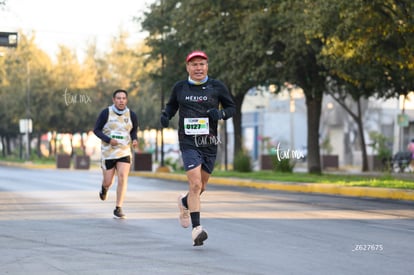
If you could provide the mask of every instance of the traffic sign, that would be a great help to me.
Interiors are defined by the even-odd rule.
[[[16,32],[0,32],[0,46],[7,47],[17,47],[18,41],[18,33]]]

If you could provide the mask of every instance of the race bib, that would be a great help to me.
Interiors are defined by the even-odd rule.
[[[111,131],[110,136],[113,139],[117,140],[119,144],[127,145],[128,143],[127,133],[119,131]]]
[[[205,135],[209,134],[209,119],[207,118],[184,118],[184,130],[186,135]]]

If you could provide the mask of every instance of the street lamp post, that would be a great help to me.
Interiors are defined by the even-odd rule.
[[[26,64],[27,70],[27,80],[26,95],[27,99],[26,114],[26,120],[27,124],[26,131],[26,160],[27,162],[30,158],[30,140],[29,135],[32,130],[31,124],[32,124],[31,120],[30,101],[30,90],[31,88],[30,83],[30,60],[28,60]]]
[[[25,156],[25,160],[29,162],[30,156],[30,133],[32,133],[32,124],[30,106],[30,61],[29,59],[26,63],[26,103],[25,110],[26,108],[26,113],[25,117],[27,118],[20,119],[19,124],[20,132],[23,136],[24,134]],[[23,141],[22,139],[20,146],[20,157],[23,158],[22,152],[23,150]]]
[[[162,168],[164,165],[164,134],[163,127],[161,127],[161,158],[160,163]],[[164,103],[165,99],[164,98],[164,87],[162,79],[161,82],[161,111],[162,111],[164,107]],[[161,77],[163,80],[164,72],[164,54],[162,51],[161,56]]]
[[[295,139],[294,130],[294,123],[295,105],[295,100],[292,95],[292,89],[289,89],[290,110],[290,135],[291,145],[291,149],[294,150],[295,144],[294,137]]]
[[[161,112],[163,111],[165,98],[164,97],[164,80],[165,60],[164,48],[165,38],[165,26],[163,26],[161,32],[161,42],[162,40],[161,47],[161,82],[160,80],[161,86]],[[164,133],[162,125],[161,127],[161,154],[160,167],[164,168]],[[164,6],[163,0],[160,1],[161,9],[161,17],[164,17]]]
[[[405,113],[405,109],[406,97],[404,94],[402,97],[401,109],[400,120],[398,124],[399,124],[400,131],[399,136],[400,136],[399,143],[399,151],[404,151],[404,127],[409,125],[404,125],[406,124],[404,123],[409,121],[405,119],[406,114]]]
[[[294,138],[295,138],[294,131],[294,123],[295,105],[295,99],[293,94],[293,85],[289,83],[286,82],[285,85],[287,89],[289,96],[289,102],[290,120],[290,145],[292,150],[294,150],[295,143]]]

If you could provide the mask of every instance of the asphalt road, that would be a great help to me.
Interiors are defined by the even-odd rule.
[[[183,229],[178,225],[176,199],[179,193],[186,190],[186,184],[182,182],[134,177],[130,177],[124,210],[128,216],[128,220],[116,220],[111,217],[115,201],[115,188],[111,188],[108,200],[103,202],[98,199],[98,192],[101,181],[101,171],[49,170],[35,170],[0,166],[0,274],[354,274],[412,274],[414,254],[412,247],[414,243],[414,203],[410,202],[292,193],[227,186],[211,185],[202,198],[202,223],[209,234],[209,238],[202,247],[192,247],[191,229]]]

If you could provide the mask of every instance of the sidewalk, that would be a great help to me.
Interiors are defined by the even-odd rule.
[[[332,184],[296,183],[294,183],[271,181],[247,180],[243,179],[216,177],[212,176],[209,181],[209,184],[223,185],[244,187],[262,189],[275,190],[291,192],[314,193],[333,195],[356,197],[363,197],[398,200],[403,200],[414,201],[414,191],[410,190],[383,188],[363,187],[351,187]],[[156,178],[168,180],[187,181],[186,175],[169,173],[151,172],[139,172],[133,171],[129,174],[132,176]]]

